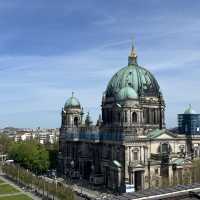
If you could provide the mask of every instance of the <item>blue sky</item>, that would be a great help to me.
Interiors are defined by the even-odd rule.
[[[172,0],[103,0],[99,1],[95,0],[58,0],[0,0],[0,7],[0,127],[10,126],[21,127],[60,127],[60,110],[73,90],[87,112],[91,112],[94,122],[100,112],[101,96],[113,74],[127,64],[127,57],[130,51],[131,39],[134,35],[138,58],[138,63],[152,72],[158,80],[166,102],[166,120],[168,128],[177,125],[177,113],[182,113],[190,102],[196,111],[200,113],[200,81],[199,77],[200,71],[200,1]]]

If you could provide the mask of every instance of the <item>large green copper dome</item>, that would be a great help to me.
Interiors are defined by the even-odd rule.
[[[118,94],[122,88],[130,87],[134,89],[138,96],[158,96],[160,95],[160,91],[159,86],[156,80],[152,74],[147,70],[137,64],[137,57],[134,49],[132,49],[131,54],[129,57],[129,62],[128,66],[125,67],[118,71],[110,80],[106,90],[106,97],[113,97],[117,98]]]
[[[75,107],[76,109],[76,107],[79,108],[81,107],[80,104],[79,100],[75,97],[74,96],[73,92],[72,95],[66,102],[64,107],[67,108],[71,108]]]

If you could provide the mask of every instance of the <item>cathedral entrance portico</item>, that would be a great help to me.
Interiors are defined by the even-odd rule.
[[[143,189],[143,175],[144,171],[135,171],[134,174],[135,190],[138,191]]]
[[[143,166],[139,164],[137,165],[133,167],[134,166],[129,166],[129,180],[130,184],[134,185],[135,189],[135,191],[142,190],[144,189],[144,171],[145,171]]]

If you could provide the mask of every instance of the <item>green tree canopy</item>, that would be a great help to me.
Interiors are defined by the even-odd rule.
[[[48,170],[49,166],[49,154],[45,147],[39,144],[34,141],[27,141],[29,142],[14,143],[12,144],[10,149],[9,152],[9,158],[14,160],[14,161],[18,163],[24,167],[34,171],[37,172],[43,172]]]
[[[58,142],[53,143],[55,144],[46,144],[45,147],[49,153],[50,169],[56,169],[57,165],[58,148]]]
[[[8,153],[9,148],[12,142],[12,140],[5,134],[0,134],[0,155],[2,153],[3,154]]]

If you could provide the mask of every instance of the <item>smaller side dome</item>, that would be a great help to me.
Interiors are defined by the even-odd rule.
[[[64,108],[80,108],[81,106],[79,101],[75,96],[74,98],[74,93],[72,93],[72,95],[66,102]]]
[[[133,99],[137,99],[138,97],[137,92],[132,88],[128,86],[123,88],[118,92],[117,96],[117,100],[122,101],[122,100]]]
[[[196,111],[192,109],[191,103],[188,108],[184,111],[184,114],[196,114]]]

